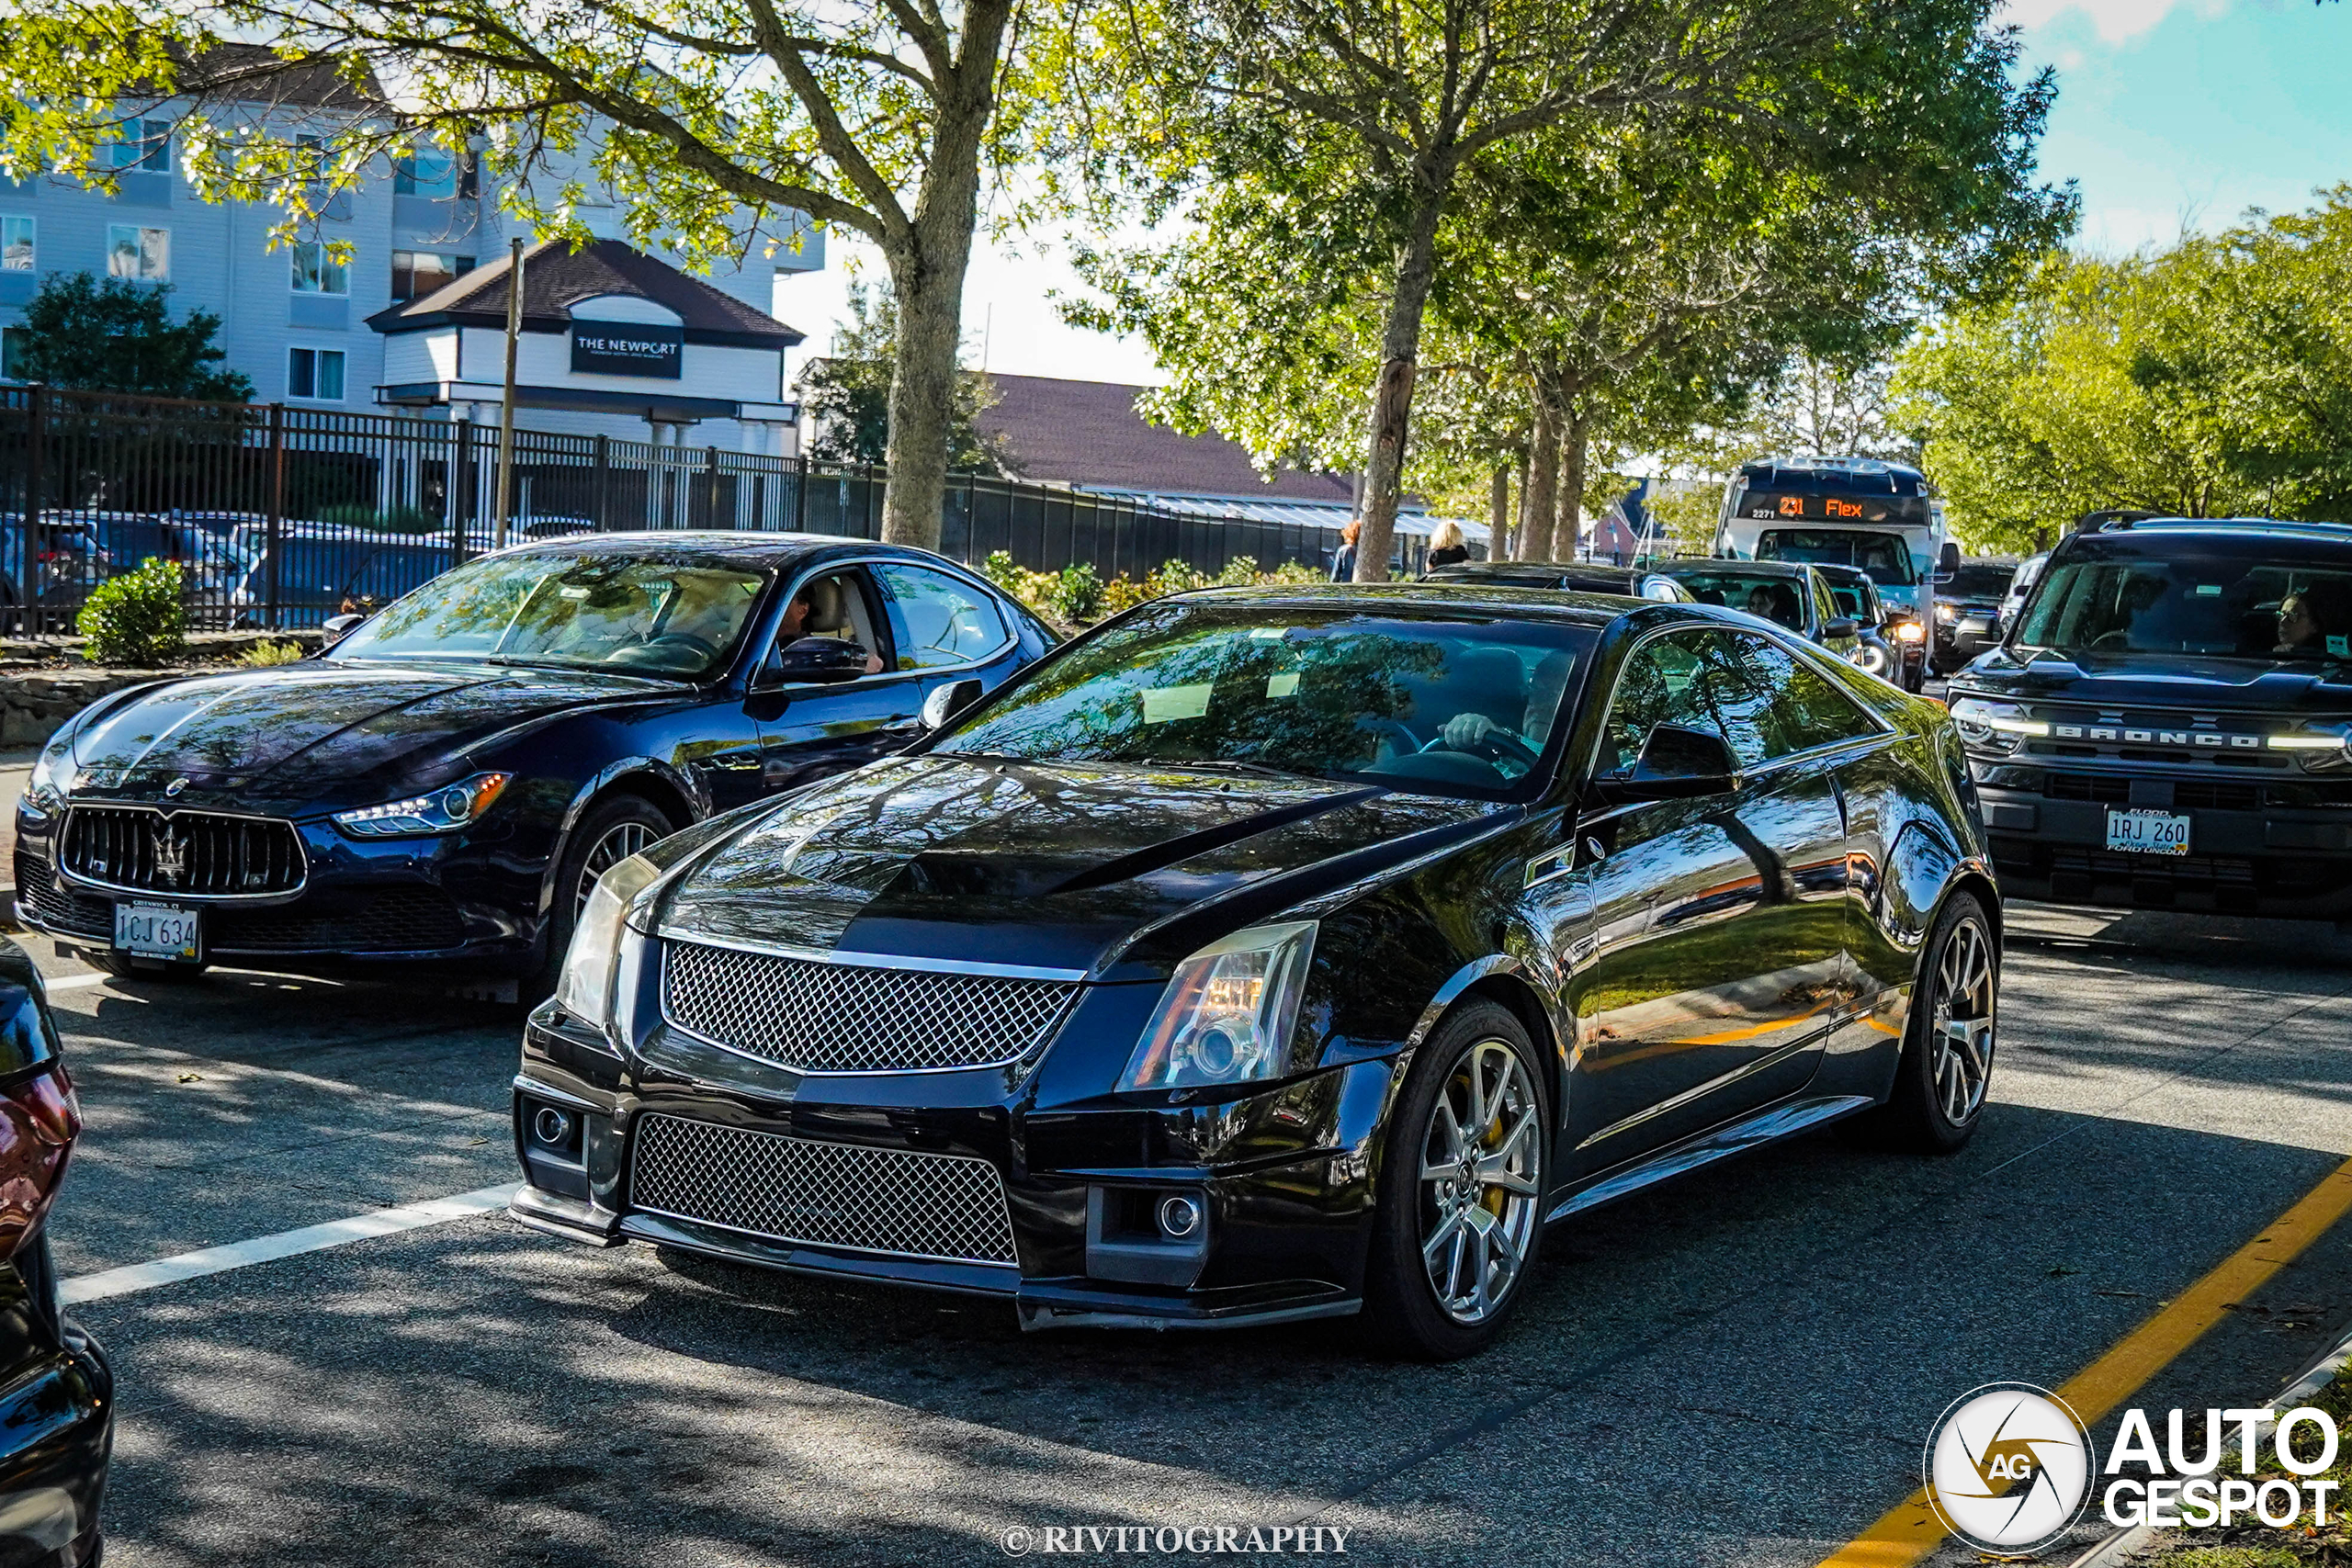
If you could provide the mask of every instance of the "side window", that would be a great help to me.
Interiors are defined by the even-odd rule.
[[[1881,733],[1881,728],[1852,698],[1792,650],[1760,637],[1743,640],[1752,684],[1763,700],[1756,728],[1767,760]]]
[[[984,593],[940,572],[893,563],[878,563],[871,569],[888,610],[897,657],[896,668],[903,671],[938,669],[974,662],[999,651],[1012,637],[994,603]]]
[[[1760,747],[1743,747],[1745,696],[1749,676],[1732,637],[1713,629],[1695,629],[1653,638],[1637,649],[1621,671],[1603,733],[1596,772],[1604,775],[1632,769],[1650,731],[1662,723],[1722,733],[1744,763],[1761,760]]]
[[[796,586],[786,612],[787,619],[766,657],[773,660],[778,649],[803,637],[824,637],[853,642],[871,653],[887,656],[888,649],[876,627],[870,584],[862,568],[846,567],[804,579]],[[797,631],[790,618],[796,614],[799,616]]]

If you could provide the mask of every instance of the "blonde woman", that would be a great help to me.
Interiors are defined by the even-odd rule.
[[[1453,520],[1441,520],[1431,534],[1427,566],[1431,569],[1464,562],[1469,558],[1469,552],[1462,529]]]

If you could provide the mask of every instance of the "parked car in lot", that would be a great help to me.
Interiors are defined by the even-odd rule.
[[[2352,527],[2246,520],[2113,521],[2070,536],[2052,553],[2022,619],[1999,648],[1953,677],[1949,698],[1980,788],[1992,850],[2010,891],[2053,900],[2341,919],[2352,917]]]
[[[1208,1326],[1357,1314],[1409,1353],[1453,1357],[1486,1345],[1523,1294],[1548,1223],[1768,1140],[1851,1115],[1916,1150],[1955,1148],[1977,1125],[1993,1065],[2001,911],[1948,717],[1773,626],[1704,605],[1611,602],[1499,585],[1214,591],[1147,604],[1063,648],[899,758],[691,829],[607,871],[579,923],[557,995],[529,1019],[514,1105],[525,1223],[596,1245],[641,1240],[789,1270],[994,1295],[1029,1325]]]
[[[1957,571],[1936,586],[1930,660],[1936,674],[1949,674],[2001,640],[2000,610],[2018,570],[2018,562],[2003,559],[1975,558],[1962,561]]]
[[[418,963],[526,983],[551,971],[595,874],[652,840],[710,814],[876,758],[911,740],[927,693],[967,677],[989,689],[1051,646],[1052,633],[975,574],[928,552],[801,535],[611,534],[533,545],[469,562],[393,604],[317,658],[271,669],[160,681],[98,702],[58,733],[40,756],[17,817],[18,916],[114,971],[184,975],[221,961],[318,974]]]
[[[7,1021],[0,1035],[0,1256],[7,1265],[0,1269],[0,1563],[80,1568],[97,1563],[101,1553],[99,1515],[113,1435],[113,1379],[107,1359],[95,1340],[63,1314],[44,1223],[62,1181],[81,1125],[78,1100],[65,1068],[40,975],[20,947],[0,938],[0,1004]]]
[[[1863,569],[1816,563],[1815,569],[1826,581],[1838,612],[1857,623],[1859,649],[1853,660],[1859,668],[1916,694],[1923,688],[1926,674],[1925,638],[1917,621],[1906,614],[1898,615],[1881,598],[1871,579]]]
[[[1692,602],[1692,596],[1671,577],[1647,567],[1623,567],[1600,562],[1554,562],[1486,561],[1459,563],[1432,570],[1421,581],[1435,582],[1480,583],[1615,594],[1660,602]]]
[[[1826,580],[1815,566],[1802,562],[1731,560],[1696,558],[1657,562],[1653,570],[1677,581],[1699,603],[1722,605],[1767,618],[1851,662],[1860,653],[1859,623],[1840,611]]]

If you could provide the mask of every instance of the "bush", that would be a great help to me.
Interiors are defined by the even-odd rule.
[[[238,656],[235,660],[238,665],[249,668],[266,668],[296,662],[303,658],[304,650],[300,645],[293,642],[278,643],[265,641],[256,644]]]
[[[1059,620],[1075,623],[1091,621],[1101,615],[1103,585],[1091,563],[1071,563],[1052,578],[1046,591],[1046,607]]]
[[[1213,579],[1180,559],[1170,559],[1139,581],[1122,575],[1104,581],[1090,563],[1072,563],[1057,573],[1033,571],[1018,565],[1008,551],[990,552],[980,567],[983,575],[1032,609],[1066,626],[1078,626],[1123,613],[1152,599],[1212,586],[1290,585],[1321,582],[1327,574],[1313,565],[1290,561],[1268,573],[1252,557],[1237,557]]]
[[[138,570],[119,575],[96,587],[76,618],[76,628],[87,640],[84,655],[94,663],[142,668],[157,666],[185,651],[186,614],[183,573],[178,562],[151,557]]]

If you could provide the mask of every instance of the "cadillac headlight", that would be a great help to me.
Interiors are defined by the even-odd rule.
[[[613,994],[625,932],[625,917],[630,901],[661,875],[661,868],[642,854],[630,856],[604,872],[577,919],[556,990],[556,1003],[565,1011],[601,1029],[608,1029],[613,1020]]]
[[[1195,953],[1178,966],[1117,1087],[1122,1090],[1222,1085],[1276,1077],[1287,1069],[1290,1042],[1317,929],[1316,922],[1303,920],[1246,929]]]
[[[2006,754],[2015,751],[2021,739],[2030,737],[2047,737],[2051,731],[2050,723],[2030,718],[2024,708],[2016,704],[1972,696],[1953,699],[1949,709],[1964,743],[1973,749]]]
[[[2266,742],[2269,749],[2295,753],[2304,770],[2315,772],[2335,772],[2352,768],[2352,721],[2333,721],[2310,725],[2305,730],[2271,735]]]
[[[346,833],[356,837],[390,837],[435,835],[454,831],[469,825],[488,810],[514,777],[506,773],[482,773],[444,786],[428,794],[334,814],[333,820]]]

